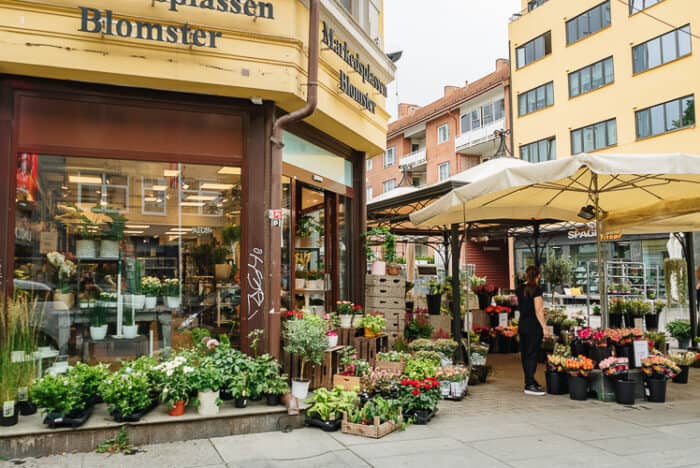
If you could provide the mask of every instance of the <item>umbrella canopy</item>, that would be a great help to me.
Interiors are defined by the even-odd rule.
[[[570,221],[594,220],[595,206],[599,207],[604,230],[611,231],[624,227],[637,225],[649,219],[666,229],[673,219],[687,223],[696,217],[692,214],[700,199],[700,156],[681,154],[654,154],[640,155],[582,154],[553,161],[508,168],[453,191],[430,206],[411,215],[411,222],[421,227],[497,219],[554,219]]]

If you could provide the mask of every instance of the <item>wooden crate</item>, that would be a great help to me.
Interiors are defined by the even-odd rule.
[[[353,346],[358,354],[358,358],[365,360],[372,366],[374,366],[376,359],[377,352],[384,352],[388,351],[388,335],[382,334],[373,338],[355,337]]]
[[[351,423],[347,420],[347,413],[344,413],[341,428],[342,433],[378,439],[383,437],[398,429],[399,425],[390,421],[380,424],[379,417],[375,417],[372,425],[367,425]]]
[[[340,361],[344,347],[342,346],[336,346],[325,351],[323,363],[320,368],[320,373],[314,375],[317,380],[314,388],[319,388],[323,387],[329,389],[329,390],[333,388],[333,378],[340,366]]]
[[[392,373],[401,374],[403,373],[406,364],[407,363],[403,361],[399,362],[393,362],[377,360],[375,364],[375,370],[384,370]]]
[[[362,388],[361,381],[361,377],[351,376],[345,376],[337,374],[333,376],[333,387],[340,387],[348,391],[355,391]]]
[[[383,312],[387,309],[394,309],[405,310],[405,300],[403,296],[399,297],[389,296],[373,296],[367,295],[365,299],[365,310],[378,310]]]
[[[406,282],[404,278],[400,276],[386,275],[382,276],[372,275],[366,275],[366,281],[365,279],[366,286],[399,286],[403,288],[405,294],[405,284]]]
[[[395,321],[399,319],[406,319],[406,314],[405,309],[398,308],[385,308],[380,310],[384,316],[387,321]]]
[[[295,355],[283,351],[281,361],[282,367],[284,372],[293,377],[296,378],[299,374],[301,366],[301,360]],[[322,369],[323,365],[319,366],[313,366],[307,363],[305,367],[305,370],[303,378],[310,380],[310,389],[312,390],[321,387],[323,383]],[[325,361],[325,355],[324,357],[324,363]]]
[[[388,297],[397,298],[401,298],[405,297],[405,286],[379,285],[367,285],[365,291],[365,301],[372,300],[369,298],[384,298]],[[368,306],[366,309],[370,309]]]
[[[357,335],[359,329],[355,328],[340,328],[338,331],[338,344],[341,346],[353,346],[354,339]]]

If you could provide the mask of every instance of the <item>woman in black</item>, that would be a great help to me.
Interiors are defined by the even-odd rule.
[[[519,327],[521,357],[525,383],[524,393],[531,395],[544,395],[545,393],[535,379],[538,353],[547,329],[544,318],[544,312],[542,290],[538,285],[540,277],[540,269],[534,266],[529,266],[526,271],[526,283],[517,287],[516,292],[520,312]]]

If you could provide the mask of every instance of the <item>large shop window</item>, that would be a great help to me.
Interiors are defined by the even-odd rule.
[[[151,346],[155,349],[169,347],[172,329],[184,321],[235,330],[239,322],[240,302],[241,168],[164,162],[95,159],[23,153],[17,157],[14,293],[27,295],[36,300],[42,314],[42,341],[55,347],[62,356],[93,362],[111,362],[148,353]]]

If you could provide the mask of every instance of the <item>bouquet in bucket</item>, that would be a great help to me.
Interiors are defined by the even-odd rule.
[[[620,379],[625,377],[629,369],[629,362],[628,358],[612,356],[603,360],[598,363],[598,367],[600,368],[604,375],[615,378]]]
[[[648,378],[655,379],[669,379],[675,377],[681,370],[674,361],[662,355],[655,355],[642,359],[642,371]]]
[[[565,356],[557,354],[551,354],[547,356],[547,370],[560,373],[565,372],[566,368],[566,364],[570,357]]]
[[[512,313],[512,310],[510,307],[498,305],[491,305],[487,307],[483,310],[488,314]]]
[[[576,377],[582,377],[587,378],[590,372],[590,371],[594,369],[594,362],[590,359],[580,354],[577,358],[570,358],[566,360],[565,367],[566,372],[571,376]]]

